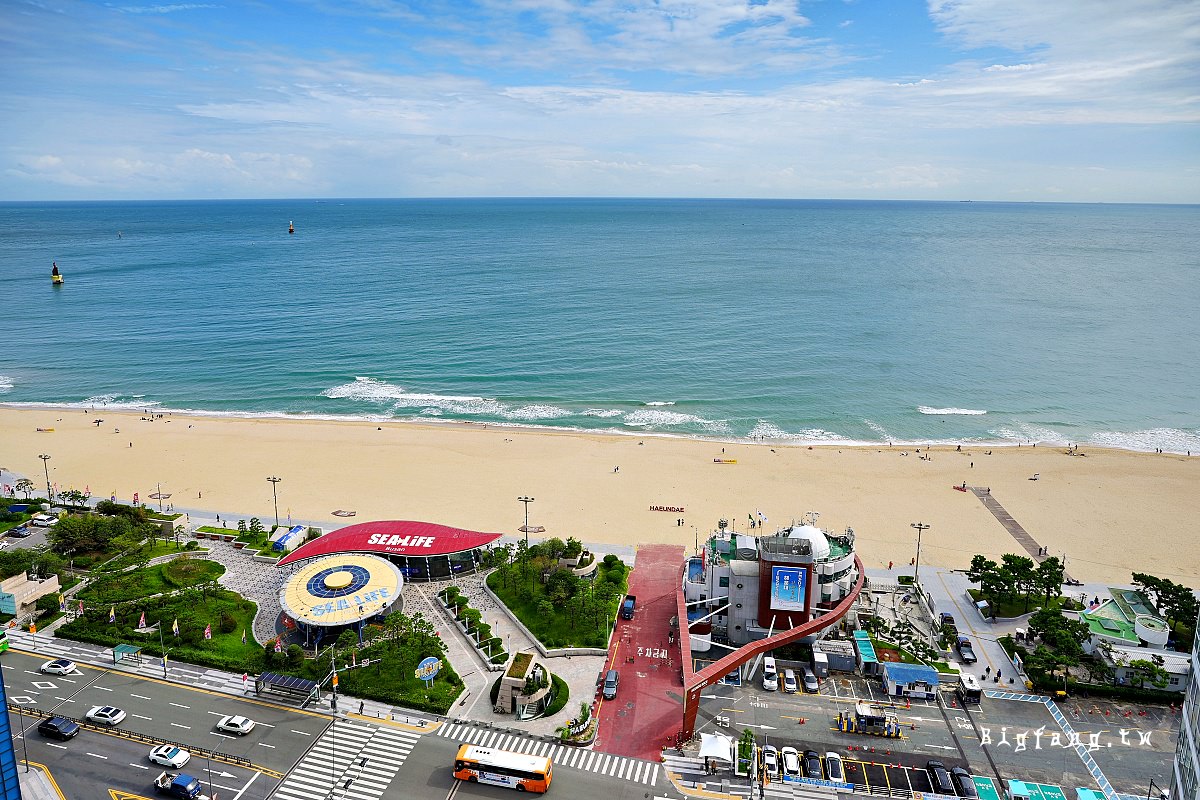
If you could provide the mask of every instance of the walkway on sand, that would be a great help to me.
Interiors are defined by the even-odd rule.
[[[601,752],[650,760],[658,760],[665,742],[674,739],[682,724],[682,697],[680,640],[671,633],[670,620],[676,613],[676,594],[679,588],[684,560],[684,548],[670,545],[649,545],[638,548],[635,567],[629,574],[629,594],[636,596],[636,609],[632,620],[618,620],[617,633],[609,649],[610,668],[618,670],[620,677],[615,699],[601,700],[597,712],[599,723],[595,748]]]
[[[1035,561],[1040,562],[1046,559],[1048,555],[1042,555],[1042,548],[1036,541],[990,493],[990,488],[971,486],[971,490],[1012,536],[1028,553]],[[1072,579],[1064,573],[1064,580],[1069,583]]]

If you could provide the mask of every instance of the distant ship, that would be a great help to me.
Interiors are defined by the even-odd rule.
[[[62,285],[64,282],[64,278],[60,273],[58,268],[56,262],[52,262],[52,284],[56,286]]]

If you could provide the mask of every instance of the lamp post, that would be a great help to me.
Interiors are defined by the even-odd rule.
[[[1156,784],[1153,778],[1151,777],[1147,793],[1147,800],[1152,800],[1151,795],[1152,790],[1157,789],[1158,793],[1157,798],[1164,798],[1168,796],[1165,790],[1158,786]]]
[[[525,537],[526,551],[528,548],[529,520],[529,504],[533,502],[535,498],[527,496],[522,496],[517,498],[519,502],[523,502],[524,506],[525,523],[521,530],[525,532]]]
[[[51,485],[48,473],[48,460],[52,457],[47,454],[40,454],[38,457],[43,460],[44,470],[46,480],[47,492],[47,503],[53,503]]]
[[[272,489],[274,505],[275,519],[275,527],[279,527],[279,520],[276,485],[283,479],[275,476],[271,476],[266,479],[272,483]]]
[[[919,568],[920,558],[921,536],[922,532],[930,528],[931,526],[922,522],[916,522],[909,526],[917,530],[918,534],[917,548],[916,553],[914,575],[914,585],[919,589]]]

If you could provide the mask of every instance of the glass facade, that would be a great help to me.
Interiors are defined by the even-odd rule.
[[[393,556],[382,554],[399,567],[406,580],[415,581],[435,581],[448,579],[456,575],[474,572],[477,568],[481,557],[482,550],[478,548],[447,555],[431,556]]]
[[[21,792],[18,777],[17,760],[14,749],[14,742],[6,692],[2,677],[0,677],[0,797],[7,799],[20,800]]]
[[[1173,800],[1200,800],[1200,783],[1197,778],[1200,773],[1200,676],[1196,667],[1200,662],[1200,635],[1193,641],[1192,658],[1192,666],[1188,680],[1186,698],[1180,714],[1180,727],[1172,780],[1172,787],[1170,795]],[[1197,620],[1197,632],[1200,633],[1200,620]]]

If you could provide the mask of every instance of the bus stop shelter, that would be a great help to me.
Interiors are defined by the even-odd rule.
[[[300,702],[302,706],[310,702],[320,700],[320,686],[314,681],[287,675],[266,672],[254,678],[255,694],[260,696],[265,693],[280,695]]]

